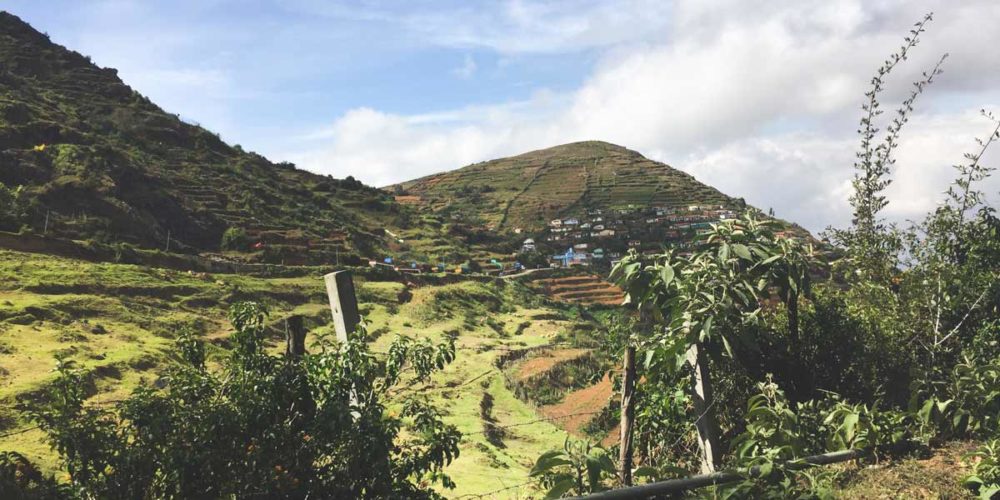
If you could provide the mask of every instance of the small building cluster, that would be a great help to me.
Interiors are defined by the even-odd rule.
[[[713,222],[737,217],[734,210],[721,205],[693,205],[685,207],[663,206],[641,207],[629,207],[611,210],[591,209],[582,217],[571,217],[551,220],[542,238],[550,246],[559,247],[566,245],[567,250],[550,258],[552,264],[564,267],[587,264],[604,259],[616,260],[631,248],[646,253],[660,252],[665,244],[681,249],[689,247],[695,236],[708,230]],[[528,238],[522,246],[522,250],[536,248],[535,240]]]

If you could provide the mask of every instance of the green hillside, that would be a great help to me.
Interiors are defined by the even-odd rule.
[[[58,470],[56,456],[24,410],[39,400],[54,380],[55,355],[63,356],[84,372],[88,403],[102,408],[129,395],[138,386],[156,383],[178,359],[174,340],[181,331],[190,331],[207,342],[210,364],[215,367],[230,352],[232,328],[226,318],[228,306],[246,298],[263,302],[270,311],[267,347],[274,352],[284,350],[283,319],[293,314],[304,317],[310,347],[319,334],[332,332],[329,308],[320,270],[281,277],[195,273],[124,264],[86,262],[67,258],[0,250],[0,450],[21,452],[48,473]],[[371,349],[384,355],[396,333],[437,340],[447,335],[457,335],[458,359],[427,383],[406,388],[389,404],[395,407],[411,395],[428,397],[446,410],[445,419],[464,433],[461,456],[447,468],[459,486],[449,496],[482,493],[518,483],[521,494],[536,488],[527,474],[537,455],[563,444],[567,429],[576,433],[610,402],[609,387],[572,427],[567,417],[537,406],[531,395],[543,390],[550,402],[588,382],[563,387],[540,375],[559,367],[561,360],[534,367],[532,380],[519,377],[526,362],[567,351],[590,352],[597,344],[590,334],[596,325],[575,315],[572,308],[548,302],[528,288],[512,281],[431,277],[416,280],[398,274],[356,269],[355,280],[361,312],[369,322]],[[487,423],[480,407],[484,397],[495,402]],[[506,430],[493,436],[485,433],[488,424]]]
[[[408,219],[387,194],[352,179],[335,179],[299,170],[289,163],[274,164],[260,155],[224,143],[219,136],[163,110],[120,80],[115,69],[97,67],[86,57],[54,43],[12,14],[0,11],[0,183],[10,190],[23,185],[22,212],[17,221],[0,219],[0,230],[44,232],[51,236],[108,243],[123,242],[142,248],[167,248],[168,232],[171,251],[198,252],[218,250],[223,231],[232,226],[246,230],[249,245],[261,240],[267,244],[257,257],[272,262],[331,262],[339,252],[341,257],[367,257],[383,248],[384,229],[402,225],[434,231]]]
[[[587,141],[558,146],[510,157],[475,164],[453,171],[432,175],[393,186],[403,201],[421,206],[443,214],[503,231],[509,231],[520,228],[528,232],[535,232],[543,228],[549,220],[557,217],[578,216],[594,209],[605,210],[630,207],[708,205],[735,205],[737,201],[711,187],[701,183],[688,174],[648,159],[636,152],[620,146],[598,141]]]

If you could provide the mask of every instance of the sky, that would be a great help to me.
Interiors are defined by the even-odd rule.
[[[602,140],[619,144],[692,174],[701,181],[815,231],[847,225],[860,108],[871,77],[926,12],[935,16],[910,58],[893,73],[884,96],[885,119],[910,90],[912,83],[947,53],[944,72],[920,98],[902,135],[885,215],[893,221],[919,220],[939,203],[965,153],[978,151],[975,139],[993,130],[980,109],[1000,111],[1000,29],[1000,3],[994,0],[944,1],[795,0],[786,2],[625,0],[465,1],[460,0],[338,1],[299,0],[5,0],[1,6],[102,66],[117,68],[124,81],[165,109],[275,161],[290,161],[307,170],[382,186],[482,161],[579,140]],[[983,187],[996,201],[1000,179],[991,179]],[[1000,158],[994,149],[985,159],[990,166]]]

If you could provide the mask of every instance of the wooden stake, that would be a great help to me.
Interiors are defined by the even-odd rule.
[[[324,276],[328,296],[335,329],[338,340],[346,343],[354,333],[360,321],[355,291],[351,272],[345,270],[331,273]]]
[[[298,358],[305,354],[305,342],[306,332],[304,326],[303,317],[299,315],[294,315],[285,319],[286,337],[286,354],[293,357]]]
[[[620,481],[623,486],[632,486],[633,449],[632,440],[635,405],[634,397],[635,383],[635,347],[629,345],[625,350],[624,357],[620,428]]]
[[[711,409],[714,403],[706,356],[699,343],[693,343],[687,352],[687,362],[694,370],[692,381],[693,389],[693,405],[696,417],[695,423],[699,436],[699,447],[702,453],[701,462],[701,470],[702,474],[714,473],[719,465],[721,456],[721,448],[715,414]]]

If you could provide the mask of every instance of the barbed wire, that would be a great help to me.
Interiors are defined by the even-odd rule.
[[[534,483],[536,481],[530,480],[523,483],[518,484],[483,493],[479,494],[468,494],[459,496],[453,498],[458,499],[476,499],[483,498],[516,488],[520,488]]]
[[[504,429],[523,426],[538,423],[562,419],[576,416],[598,414],[604,412],[603,408],[602,410],[594,411],[579,412],[555,416],[541,418],[507,425],[491,425],[492,428],[499,428]],[[468,435],[483,434],[489,431],[484,430],[480,430],[482,431],[463,432],[463,435]]]
[[[20,429],[16,431],[9,432],[4,434],[0,434],[0,439],[2,439],[16,435],[23,434],[33,430],[39,429],[41,427],[38,425]]]

